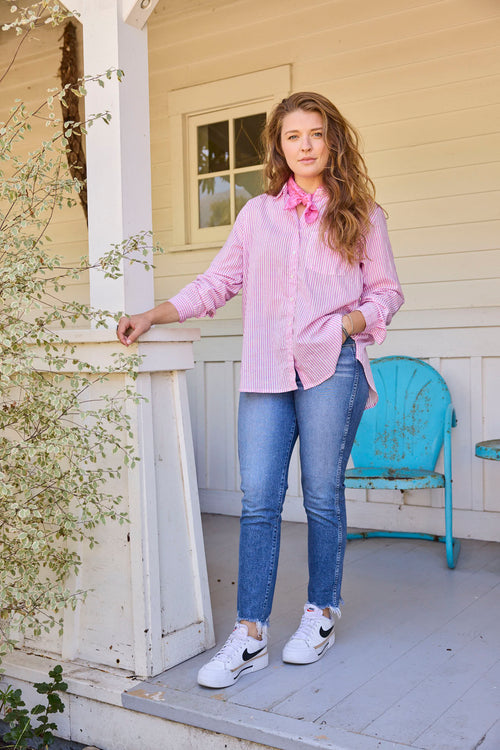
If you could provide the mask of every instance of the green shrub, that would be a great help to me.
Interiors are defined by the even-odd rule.
[[[34,686],[38,694],[46,696],[46,704],[36,704],[29,712],[23,699],[21,689],[15,689],[9,686],[4,690],[0,690],[0,711],[4,716],[4,721],[10,729],[2,736],[0,746],[8,750],[19,750],[23,748],[49,748],[55,739],[54,732],[57,728],[57,724],[50,719],[52,715],[64,711],[64,704],[59,694],[67,691],[68,686],[63,680],[63,671],[61,666],[57,665],[49,672],[50,682],[35,683]],[[33,725],[36,719],[37,724]]]

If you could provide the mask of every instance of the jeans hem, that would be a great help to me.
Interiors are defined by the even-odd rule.
[[[269,619],[265,622],[260,621],[255,619],[251,617],[243,617],[237,616],[237,623],[244,621],[250,622],[255,624],[257,628],[258,635],[267,637],[268,632],[269,628]]]
[[[341,611],[340,607],[332,604],[317,604],[315,602],[307,601],[306,606],[312,605],[320,609],[328,609],[340,619],[341,617]]]

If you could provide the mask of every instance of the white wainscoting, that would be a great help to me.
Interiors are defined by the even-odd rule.
[[[500,541],[500,462],[482,460],[474,456],[475,442],[500,436],[500,307],[466,310],[434,310],[401,312],[396,318],[383,345],[370,348],[371,358],[393,354],[421,357],[442,373],[450,389],[458,420],[452,436],[453,460],[454,533],[457,537]],[[240,321],[202,321],[202,340],[195,345],[196,368],[187,375],[201,506],[204,512],[240,515],[239,475],[236,443],[239,369],[241,346]],[[440,534],[444,528],[443,494],[441,490],[411,492],[347,490],[348,522],[351,527],[413,531]],[[288,520],[305,520],[301,497],[299,464],[296,450],[291,462],[288,493],[283,517]]]

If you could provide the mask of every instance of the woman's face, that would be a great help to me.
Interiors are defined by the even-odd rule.
[[[284,116],[282,125],[281,136],[281,147],[287,163],[298,185],[308,192],[313,193],[322,183],[322,176],[329,157],[329,151],[325,138],[323,119],[319,112],[302,110],[298,109]]]

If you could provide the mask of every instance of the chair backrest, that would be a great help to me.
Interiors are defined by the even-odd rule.
[[[374,408],[365,410],[357,434],[352,454],[355,467],[388,467],[396,469],[417,469],[434,470],[443,442],[444,424],[447,408],[451,401],[449,390],[443,378],[432,366],[418,359],[399,356],[392,356],[372,360],[371,365],[379,400]]]

